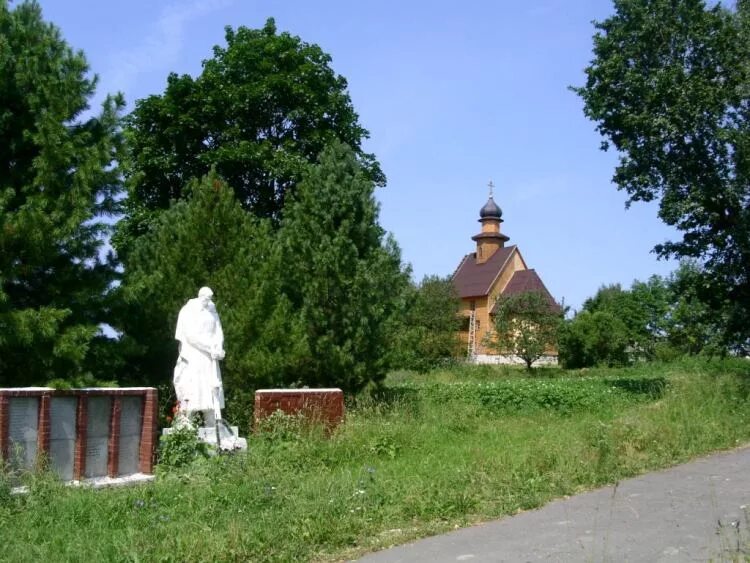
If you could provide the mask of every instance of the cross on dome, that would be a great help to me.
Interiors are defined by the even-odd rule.
[[[501,209],[494,200],[493,193],[495,187],[494,183],[491,179],[487,185],[489,189],[489,197],[486,204],[482,208],[480,211],[480,221],[489,220],[495,220],[502,221],[502,211]]]

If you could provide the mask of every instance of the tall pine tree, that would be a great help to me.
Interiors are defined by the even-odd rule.
[[[310,165],[297,194],[289,202],[281,228],[275,230],[269,218],[258,218],[243,209],[232,188],[214,172],[188,185],[183,198],[161,214],[149,233],[137,239],[129,256],[129,264],[119,291],[125,314],[121,314],[124,335],[121,342],[127,361],[131,383],[169,384],[177,352],[174,331],[179,308],[204,285],[212,287],[224,330],[226,358],[222,366],[229,418],[243,425],[254,389],[270,386],[338,386],[351,391],[385,376],[390,320],[396,314],[408,279],[402,270],[398,248],[378,224],[372,183],[348,147],[337,143],[323,153],[319,164]]]
[[[289,302],[280,292],[279,248],[269,220],[257,218],[243,210],[233,191],[214,171],[199,181],[192,181],[185,189],[185,196],[162,214],[149,233],[136,240],[119,290],[123,335],[121,345],[129,370],[121,376],[126,382],[170,385],[177,351],[174,333],[178,312],[188,299],[196,296],[200,286],[211,286],[224,329],[226,356],[222,369],[229,419],[245,424],[254,388],[290,383],[299,369],[294,360],[308,357],[306,336],[297,328],[296,318]]]
[[[402,269],[399,249],[378,223],[378,207],[373,195],[374,185],[350,148],[339,142],[334,142],[320,154],[319,164],[310,168],[286,208],[279,235],[283,268],[283,291],[288,297],[303,329],[309,348],[309,356],[299,361],[298,380],[308,385],[332,385],[355,391],[371,381],[377,382],[385,376],[390,317],[398,312],[398,301],[409,279]]]
[[[111,265],[99,259],[102,239],[108,228],[101,220],[103,215],[113,212],[120,183],[115,161],[120,147],[119,114],[125,104],[121,96],[107,98],[99,115],[83,118],[96,85],[96,78],[91,76],[83,53],[71,50],[55,26],[44,21],[37,2],[23,2],[11,10],[7,0],[0,0],[0,179],[0,386],[42,384],[53,378],[74,378],[90,372],[97,376],[95,362],[98,346],[105,341],[98,326],[107,320],[107,295],[114,272]]]

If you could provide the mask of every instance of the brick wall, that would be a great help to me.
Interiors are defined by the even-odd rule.
[[[329,429],[334,429],[344,418],[344,408],[343,393],[341,389],[269,389],[255,391],[254,417],[256,426],[259,421],[269,416],[278,410],[290,415],[301,413],[311,421],[323,423]]]
[[[49,455],[51,427],[54,423],[50,415],[50,402],[53,397],[77,397],[75,420],[69,421],[75,426],[75,443],[73,449],[72,472],[74,480],[80,480],[86,474],[87,442],[89,415],[88,403],[91,397],[108,397],[112,399],[107,425],[108,432],[107,451],[107,476],[114,477],[119,475],[118,465],[120,445],[121,398],[131,396],[142,397],[142,405],[140,415],[140,444],[138,454],[138,465],[140,473],[149,474],[153,473],[158,427],[157,403],[158,399],[157,390],[153,388],[101,388],[62,390],[43,388],[0,388],[0,459],[7,460],[10,453],[10,404],[13,399],[28,397],[39,399],[36,442],[38,455]]]
[[[140,444],[139,465],[139,472],[146,474],[152,474],[155,461],[156,446],[158,442],[158,398],[156,389],[151,388],[146,391],[142,413],[141,440]]]
[[[6,459],[9,453],[9,416],[8,397],[6,396],[0,395],[0,459]]]

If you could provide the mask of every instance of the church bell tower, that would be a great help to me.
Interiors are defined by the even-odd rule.
[[[476,261],[478,265],[486,262],[500,247],[501,249],[510,238],[500,232],[500,225],[503,221],[501,208],[495,202],[493,196],[494,183],[491,180],[488,185],[489,189],[489,198],[487,202],[480,211],[481,232],[471,238],[476,242]]]

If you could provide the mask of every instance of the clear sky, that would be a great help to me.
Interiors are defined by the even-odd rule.
[[[600,137],[583,114],[581,101],[567,86],[584,84],[584,68],[591,58],[592,20],[601,20],[612,12],[611,0],[536,0],[530,3],[490,0],[381,0],[366,3],[349,0],[143,0],[112,2],[98,0],[41,0],[45,18],[59,26],[69,44],[85,51],[92,69],[100,78],[99,95],[122,90],[131,109],[135,100],[164,90],[168,72],[198,74],[213,45],[224,43],[224,26],[260,27],[273,15],[279,28],[320,46],[333,57],[332,68],[348,80],[350,94],[363,126],[372,134],[364,148],[376,154],[389,181],[376,195],[381,204],[381,224],[396,237],[417,281],[427,274],[451,275],[463,255],[475,249],[471,236],[479,232],[478,212],[487,199],[489,179],[495,183],[495,199],[504,212],[503,230],[520,249],[529,267],[536,269],[553,295],[576,309],[603,284],[619,282],[627,287],[633,280],[670,272],[676,264],[657,260],[650,248],[677,235],[658,221],[655,204],[636,204],[625,210],[626,196],[610,183],[617,155],[599,151]]]

